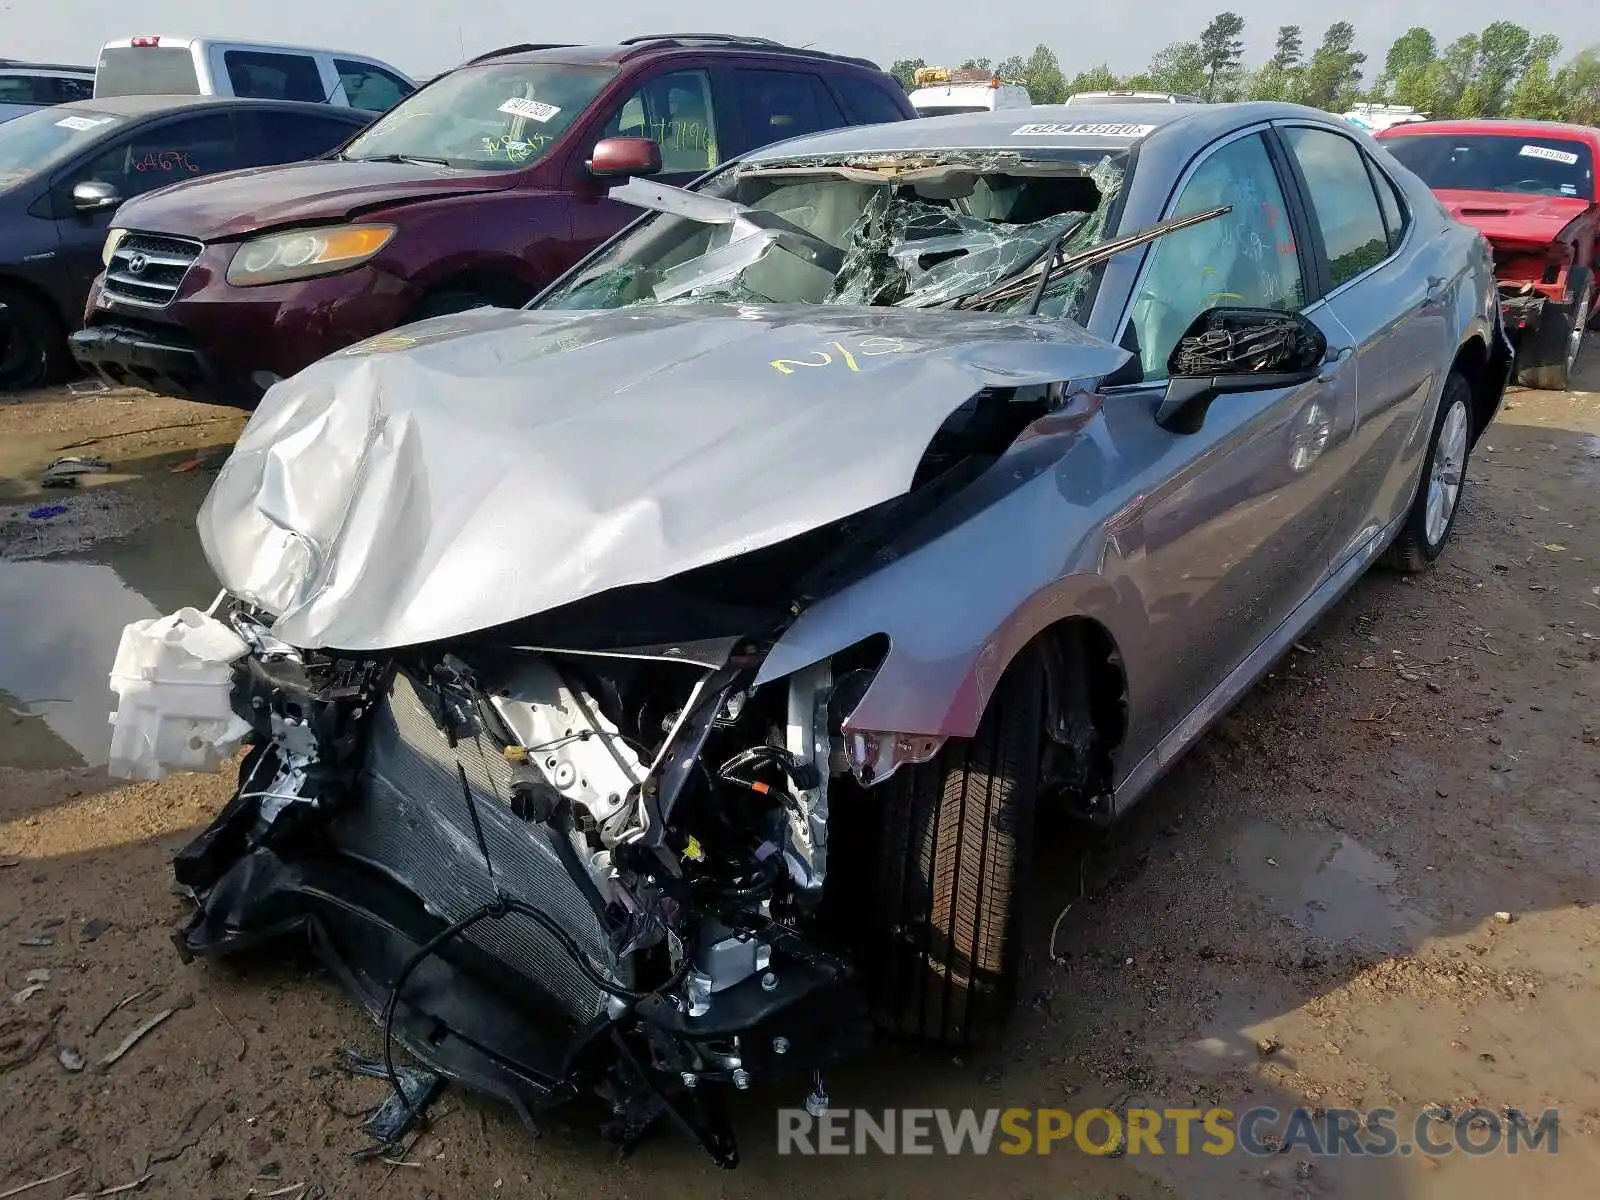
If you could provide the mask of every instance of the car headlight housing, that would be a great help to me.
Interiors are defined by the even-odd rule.
[[[394,236],[397,227],[385,224],[354,224],[333,227],[298,230],[256,238],[242,244],[235,253],[226,274],[227,283],[235,286],[246,287],[297,280],[344,270],[368,260],[382,249]]]
[[[112,257],[121,241],[127,236],[128,230],[119,228],[111,228],[108,232],[102,247],[102,262],[105,267],[109,267]]]

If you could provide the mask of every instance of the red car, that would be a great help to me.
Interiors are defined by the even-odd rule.
[[[1568,389],[1585,333],[1600,319],[1600,291],[1593,276],[1600,253],[1600,193],[1595,164],[1600,163],[1600,128],[1530,120],[1479,119],[1395,125],[1376,134],[1390,154],[1426,182],[1456,219],[1480,229],[1493,247],[1506,327],[1517,347],[1518,381],[1533,388]]]
[[[784,138],[845,126],[905,120],[917,116],[899,82],[870,62],[753,38],[693,34],[640,37],[615,46],[519,46],[485,55],[426,84],[332,156],[286,168],[228,174],[175,186],[124,205],[116,214],[73,353],[80,363],[109,381],[200,400],[251,408],[270,384],[343,347],[402,324],[476,306],[519,306],[641,213],[608,197],[609,188],[636,174],[683,185],[725,160]]]

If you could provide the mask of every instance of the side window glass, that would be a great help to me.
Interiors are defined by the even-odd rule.
[[[865,80],[851,76],[834,76],[831,81],[844,103],[850,122],[857,125],[892,122],[904,119],[903,113],[897,103],[885,89]]]
[[[1407,225],[1406,211],[1395,186],[1391,180],[1369,160],[1367,164],[1377,192],[1391,251],[1398,246]]]
[[[316,60],[308,55],[235,50],[224,52],[224,62],[234,95],[241,97],[322,102],[326,97]]]
[[[233,114],[239,129],[240,154],[236,165],[241,167],[287,163],[317,158],[348,140],[361,126],[333,118],[285,112],[263,112],[247,110]]]
[[[60,102],[69,102],[93,98],[93,84],[92,80],[67,77],[58,77],[55,81],[55,89]]]
[[[1361,151],[1355,142],[1330,131],[1290,126],[1282,131],[1305,176],[1310,203],[1323,236],[1329,265],[1331,286],[1337,287],[1381,262],[1389,252],[1389,234]]]
[[[802,73],[759,70],[738,70],[734,74],[745,136],[751,150],[784,139],[841,126],[845,119],[816,76]]]
[[[129,137],[120,139],[67,179],[67,190],[77,183],[91,180],[112,184],[124,199],[200,175],[231,169],[238,165],[234,129],[227,114],[205,114],[137,131]]]
[[[661,147],[664,174],[702,174],[720,161],[710,81],[706,71],[675,71],[648,81],[625,101],[602,130],[601,137],[622,136],[649,137]]]
[[[18,104],[51,104],[56,102],[53,81],[39,76],[17,75],[0,75],[0,102]]]
[[[1261,136],[1253,135],[1222,146],[1200,164],[1170,208],[1169,216],[1190,214],[1229,204],[1232,212],[1163,237],[1152,245],[1150,261],[1131,308],[1130,331],[1146,380],[1165,378],[1168,357],[1179,338],[1202,312],[1219,305],[1297,310],[1303,306],[1305,291],[1298,253],[1276,170]]]
[[[351,107],[376,112],[384,112],[395,105],[414,89],[402,79],[372,64],[335,58],[334,65],[343,85],[348,103]]]

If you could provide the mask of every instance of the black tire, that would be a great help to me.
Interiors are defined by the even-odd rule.
[[[1569,283],[1574,299],[1567,305],[1545,305],[1538,330],[1524,337],[1517,354],[1517,381],[1530,388],[1560,391],[1569,390],[1589,320],[1593,283],[1592,272],[1578,267],[1570,274]]]
[[[1413,574],[1425,571],[1438,558],[1449,538],[1460,510],[1461,493],[1472,446],[1473,398],[1470,384],[1463,374],[1453,371],[1446,380],[1435,416],[1416,495],[1399,533],[1385,554],[1384,564],[1392,569]],[[1448,498],[1450,510],[1442,528],[1436,531],[1436,537],[1429,537],[1430,488],[1433,481],[1435,459],[1444,430],[1455,421],[1464,421],[1464,438],[1461,443],[1459,464],[1455,472],[1455,495]]]
[[[419,306],[415,319],[420,320],[463,312],[482,307],[492,307],[498,305],[499,301],[484,294],[470,291],[442,291],[426,296]]]
[[[0,391],[20,391],[43,387],[65,377],[69,360],[69,352],[61,324],[50,309],[25,293],[0,287],[0,303],[6,307],[0,314]]]
[[[1012,1005],[1021,955],[1020,911],[1030,863],[1044,721],[1043,672],[1032,656],[1015,664],[1002,680],[972,740],[952,740],[928,763],[903,767],[886,784],[873,909],[881,935],[862,968],[878,1025],[893,1033],[952,1046],[986,1042],[1002,1028]]]

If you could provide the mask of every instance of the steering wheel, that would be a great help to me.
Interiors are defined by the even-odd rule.
[[[1526,179],[1515,182],[1512,190],[1525,192],[1540,193],[1554,193],[1559,191],[1546,181],[1537,179]]]

